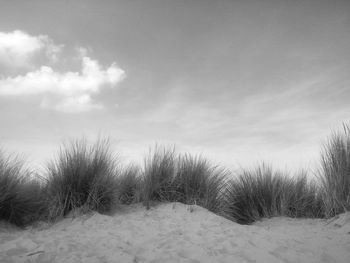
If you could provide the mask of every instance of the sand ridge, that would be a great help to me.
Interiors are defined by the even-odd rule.
[[[190,206],[179,203],[161,203],[147,211],[141,204],[125,206],[111,216],[92,213],[74,218],[67,218],[55,224],[21,230],[8,229],[4,225],[0,229],[0,262],[4,263],[11,262],[19,263],[24,262],[65,262],[69,263],[82,262],[86,263],[109,262],[231,262],[349,262],[350,254],[350,214],[343,214],[332,220],[277,218],[267,219],[250,226],[240,225],[212,213],[203,208],[196,206]]]

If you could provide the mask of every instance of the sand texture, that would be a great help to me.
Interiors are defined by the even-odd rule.
[[[73,218],[67,218],[52,225],[41,225],[23,230],[13,229],[3,224],[0,228],[0,263],[12,262],[16,263],[27,262],[54,262],[61,263],[79,262],[86,263],[109,262],[220,262],[264,262],[268,263],[279,262],[344,262],[350,263],[350,214],[343,214],[331,220],[276,218],[268,219],[250,226],[240,225],[218,216],[198,206],[189,206],[178,203],[158,204],[147,211],[142,205],[134,205],[123,207],[111,216],[94,213]]]

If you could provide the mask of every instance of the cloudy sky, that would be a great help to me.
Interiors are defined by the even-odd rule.
[[[321,144],[332,131],[341,128],[342,122],[350,122],[350,1],[294,0],[108,0],[67,0],[63,1],[35,0],[0,0],[0,144],[7,150],[25,154],[31,163],[43,163],[56,153],[59,145],[64,139],[86,137],[92,141],[99,135],[110,137],[114,148],[127,160],[140,160],[156,142],[166,145],[176,145],[179,151],[201,153],[216,162],[231,167],[249,166],[264,161],[288,169],[313,166],[318,157]]]

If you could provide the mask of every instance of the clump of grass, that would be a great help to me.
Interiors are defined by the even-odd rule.
[[[264,165],[254,170],[244,170],[237,178],[232,180],[229,184],[226,191],[227,212],[229,216],[239,223],[246,224],[252,223],[261,218],[274,216],[281,213],[281,203],[283,196],[283,192],[284,188],[283,183],[283,176],[274,174],[274,173],[270,167]]]
[[[350,128],[344,124],[344,129],[343,133],[338,132],[333,134],[325,145],[321,157],[321,165],[320,176],[322,183],[324,194],[324,199],[326,214],[326,216],[330,217],[343,212],[350,210]]]
[[[139,202],[141,197],[140,194],[141,181],[140,172],[138,167],[134,165],[131,165],[126,168],[123,171],[118,177],[117,187],[118,189],[118,199],[121,204],[129,204]]]
[[[199,157],[193,157],[189,155],[176,155],[174,149],[162,149],[156,148],[150,158],[146,160],[144,174],[142,190],[143,194],[143,200],[149,208],[149,201],[157,201],[180,202],[187,204],[197,204],[204,207],[213,212],[218,212],[221,210],[222,198],[222,191],[225,185],[225,177],[226,173],[224,169],[212,166],[206,159]]]
[[[0,220],[4,220],[20,227],[23,227],[33,222],[41,217],[45,210],[45,204],[43,201],[42,186],[38,180],[34,180],[31,176],[31,172],[24,168],[24,162],[16,156],[7,156],[0,150]]]
[[[319,184],[312,180],[308,180],[308,176],[306,171],[302,171],[297,175],[290,177],[286,178],[284,195],[283,202],[283,208],[282,215],[291,217],[304,218],[324,218],[324,204],[321,193]]]
[[[286,174],[278,171],[274,172],[270,166],[262,165],[254,170],[245,170],[236,178],[231,180],[228,185],[225,192],[225,212],[228,217],[241,224],[249,224],[263,218],[267,218],[275,216],[306,217],[318,217],[322,216],[322,202],[318,194],[318,188],[314,185],[308,182],[305,174],[292,178]]]
[[[58,217],[67,215],[72,210],[76,208],[84,208],[84,210],[91,210],[103,213],[110,211],[117,202],[117,174],[118,172],[116,159],[111,152],[108,140],[99,140],[90,147],[84,139],[77,141],[73,141],[61,148],[59,155],[57,160],[50,163],[48,167],[48,175],[47,190],[49,202],[49,218],[54,219]]]
[[[150,156],[145,162],[142,189],[141,188],[142,195],[142,199],[147,207],[148,209],[150,205],[150,201],[172,201],[172,194],[171,185],[174,175],[176,168],[176,164],[175,149],[170,150],[168,149],[161,149],[156,146],[154,152],[150,152]]]
[[[220,213],[222,206],[222,195],[225,183],[227,172],[223,169],[211,165],[207,159],[200,157],[194,157],[190,155],[182,155],[184,156],[179,156],[177,166],[176,172],[171,185],[172,187],[172,191],[175,195],[175,200],[187,204],[196,204],[206,208],[213,212]]]

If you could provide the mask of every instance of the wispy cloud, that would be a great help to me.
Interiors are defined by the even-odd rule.
[[[62,45],[56,45],[51,39],[46,36],[31,36],[21,31],[17,30],[11,33],[0,33],[0,62],[6,64],[9,60],[14,59],[17,61],[16,67],[20,67],[31,63],[30,59],[37,53],[44,53],[51,61],[51,65],[42,65],[38,68],[21,75],[9,76],[0,78],[0,96],[42,96],[40,107],[48,109],[48,108],[67,113],[81,112],[104,108],[102,104],[94,102],[91,96],[99,92],[103,87],[108,86],[114,87],[125,78],[125,72],[114,63],[107,67],[102,67],[98,61],[87,56],[87,50],[80,46],[76,51],[78,57],[81,63],[81,68],[79,72],[72,71],[60,72],[55,70],[52,65],[56,62],[60,62],[61,57],[58,56]]]

